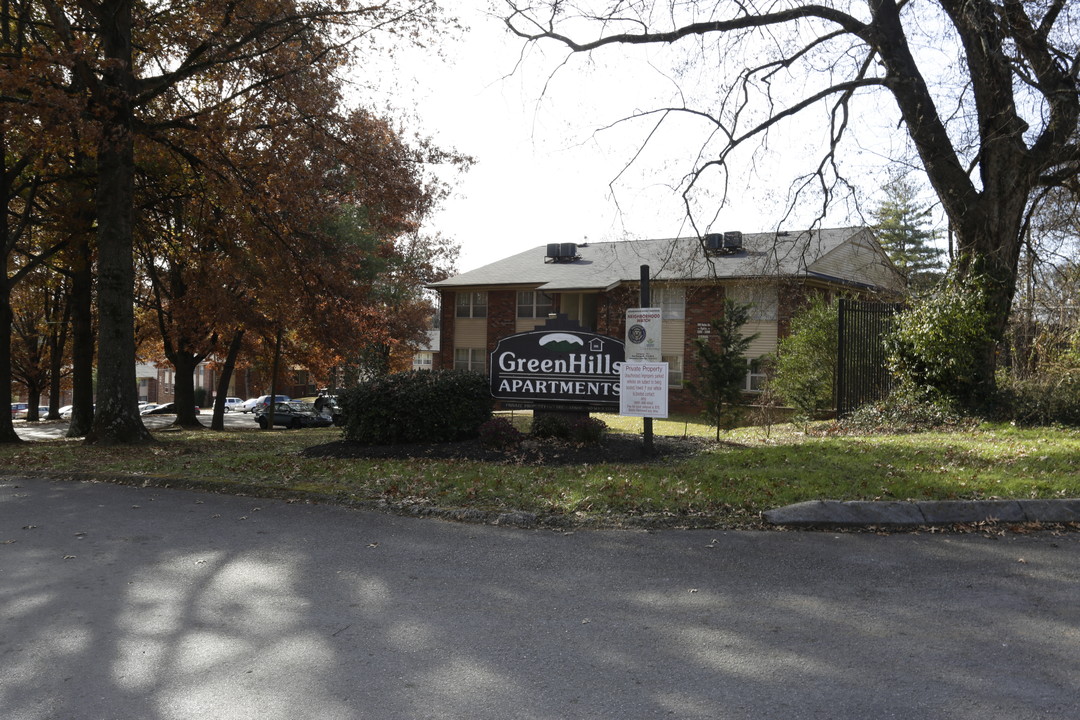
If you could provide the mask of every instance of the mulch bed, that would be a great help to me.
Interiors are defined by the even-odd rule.
[[[643,439],[637,435],[609,434],[600,443],[581,444],[552,440],[527,439],[515,447],[504,449],[489,448],[476,440],[453,442],[382,445],[369,445],[343,440],[310,447],[302,452],[305,457],[382,459],[424,459],[478,461],[500,464],[537,466],[547,465],[655,463],[689,458],[715,446],[715,441],[694,437],[654,437],[654,451],[651,455],[644,452]]]

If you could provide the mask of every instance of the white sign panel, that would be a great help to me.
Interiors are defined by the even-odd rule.
[[[630,308],[626,310],[625,360],[629,362],[650,362],[657,363],[661,362],[662,312],[660,308]]]
[[[668,363],[632,362],[627,361],[622,364],[620,371],[620,415],[637,417],[664,418],[668,417]]]

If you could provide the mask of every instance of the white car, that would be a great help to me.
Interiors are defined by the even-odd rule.
[[[263,395],[256,398],[252,398],[245,401],[238,408],[241,413],[254,412],[260,407],[268,404],[270,395]],[[276,402],[289,402],[291,398],[285,395],[275,395]]]
[[[225,399],[224,412],[238,411],[241,409],[241,405],[245,402],[241,398],[233,397],[226,397]]]

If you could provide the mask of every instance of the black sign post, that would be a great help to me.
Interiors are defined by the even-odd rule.
[[[640,265],[640,307],[645,308],[651,307],[650,302],[649,265]],[[645,454],[653,454],[654,450],[653,425],[653,420],[650,416],[643,418],[643,450]]]

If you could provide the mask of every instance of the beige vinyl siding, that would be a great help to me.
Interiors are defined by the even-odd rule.
[[[892,270],[886,257],[870,245],[853,240],[839,246],[808,266],[809,271],[829,276],[892,289],[899,290],[897,275]]]
[[[759,337],[752,342],[746,353],[746,357],[756,358],[764,354],[770,354],[776,351],[778,338],[777,323],[768,321],[756,322],[750,321],[742,327],[743,336],[748,336],[759,332]]]
[[[684,351],[685,337],[685,322],[682,320],[663,320],[661,331],[661,351],[663,356],[682,355]]]
[[[515,333],[521,333],[534,331],[537,326],[543,326],[546,322],[548,318],[517,318],[515,325]]]
[[[487,348],[487,318],[457,318],[454,327],[454,348],[478,347]]]

